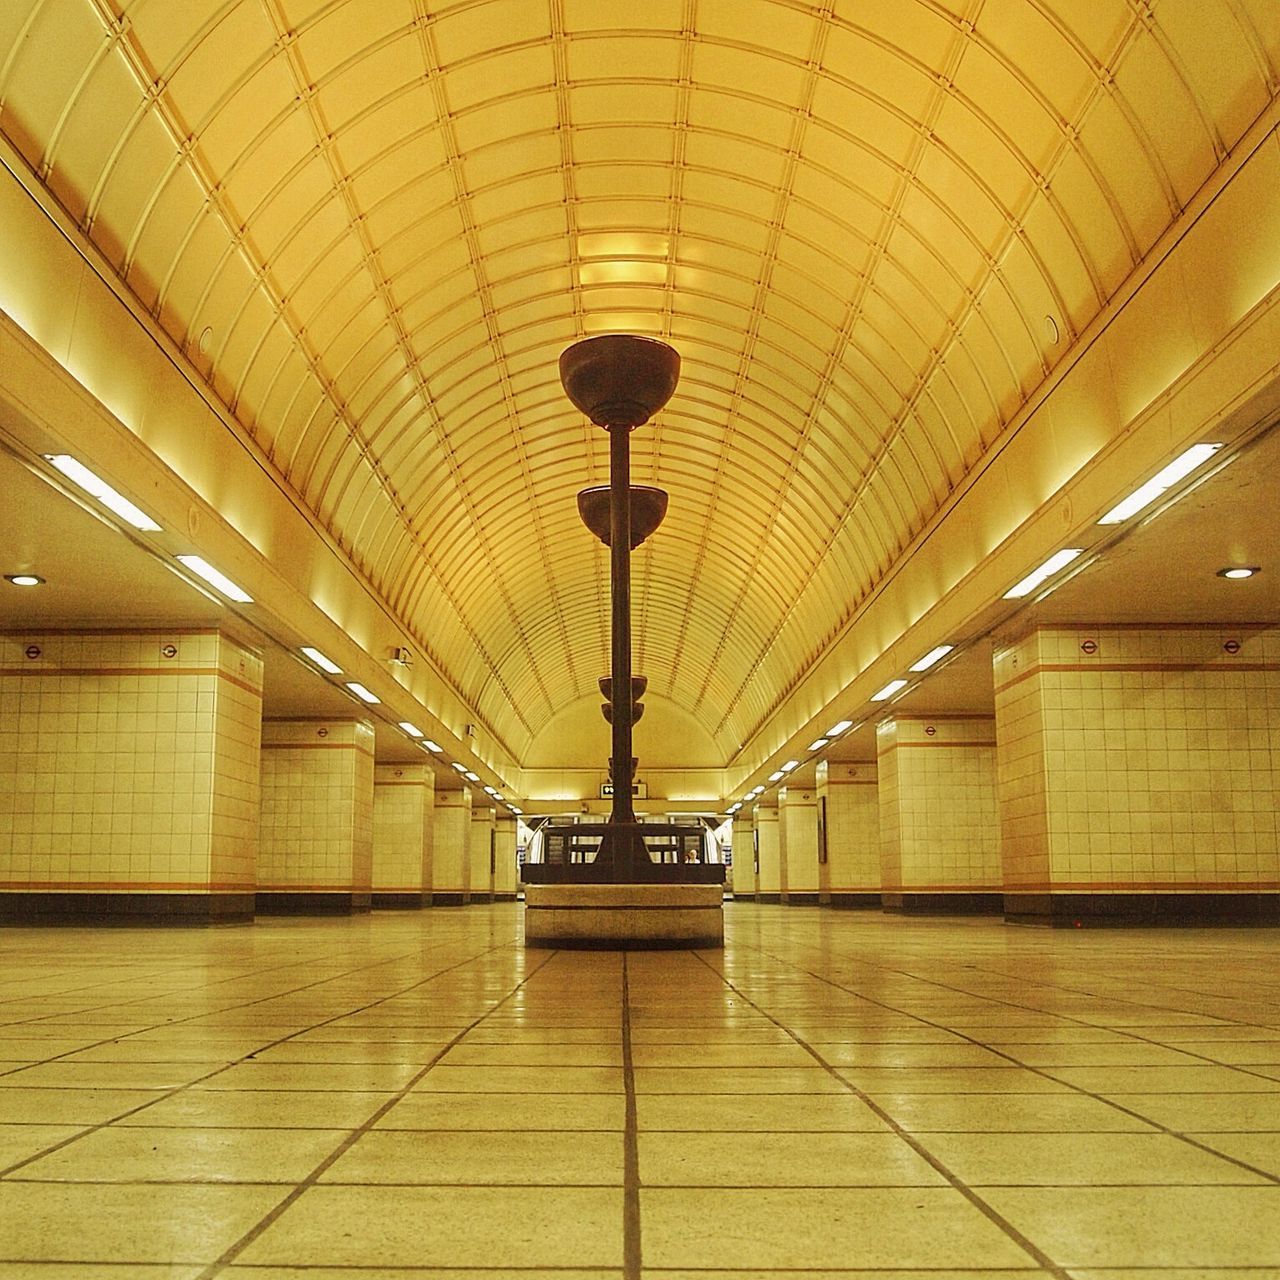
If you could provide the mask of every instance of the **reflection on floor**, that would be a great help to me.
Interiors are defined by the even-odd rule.
[[[496,906],[311,921],[286,919],[211,931],[9,930],[0,938],[0,1277],[153,1278],[513,1277],[517,1280],[948,1277],[1213,1280],[1280,1275],[1280,974],[1273,932],[1054,932],[1008,927],[996,920],[926,920],[736,904],[726,907],[726,951],[617,954],[523,950],[516,907]]]

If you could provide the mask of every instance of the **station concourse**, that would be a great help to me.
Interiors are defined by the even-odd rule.
[[[1264,0],[397,0],[7,0],[0,27],[0,1279],[394,1278],[1229,1280],[1280,1274],[1280,575],[1280,135],[1280,8]],[[614,661],[645,679],[634,737],[633,815],[660,832],[694,830],[699,861],[724,864],[723,946],[576,949],[526,943],[521,867],[544,856],[543,829],[590,828],[611,811],[610,734],[599,705]],[[670,495],[665,519],[630,557],[630,658],[610,652],[610,555],[579,521],[577,495],[609,482],[610,442],[564,395],[556,365],[573,344],[611,333],[661,340],[680,356],[676,392],[629,441],[630,482]]]

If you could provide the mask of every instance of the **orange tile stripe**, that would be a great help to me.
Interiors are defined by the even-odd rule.
[[[1040,663],[1034,664],[1002,684],[995,686],[995,694],[1000,694],[1031,677],[1046,672],[1213,672],[1220,673],[1280,671],[1280,663],[1221,661],[1215,660],[1211,662],[1113,662],[1083,663]]]
[[[256,696],[261,696],[261,688],[218,668],[212,667],[102,667],[0,666],[0,677],[10,677],[113,676],[212,676],[226,681]]]
[[[1161,881],[1120,881],[1063,882],[1020,884],[1006,884],[1003,889],[1007,893],[1034,892],[1039,893],[1062,892],[1178,892],[1266,892],[1280,890],[1280,880],[1266,881]]]
[[[0,890],[20,890],[64,892],[92,891],[99,892],[253,892],[255,887],[252,883],[116,881],[77,881],[67,880],[47,881],[31,879],[0,881]]]
[[[919,741],[896,742],[881,748],[878,752],[878,756],[886,755],[896,750],[910,748],[927,748],[934,749],[942,747],[951,747],[956,748],[989,747],[993,748],[997,745],[996,738],[978,740],[953,740],[943,739]]]
[[[374,753],[360,744],[339,742],[333,743],[319,743],[271,742],[262,741],[261,746],[262,751],[273,750],[341,750],[354,751],[372,758]]]
[[[258,893],[303,893],[307,892],[324,893],[344,892],[355,893],[372,892],[372,887],[367,884],[353,884],[349,882],[324,884],[258,884],[254,887]]]
[[[1001,892],[1007,887],[999,883],[966,883],[964,884],[935,884],[883,885],[879,891],[885,893],[896,893]]]

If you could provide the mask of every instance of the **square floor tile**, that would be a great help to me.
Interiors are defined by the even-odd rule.
[[[894,1120],[909,1132],[1070,1132],[1150,1130],[1149,1124],[1099,1100],[1075,1094],[975,1094],[965,1095],[927,1094],[897,1095],[880,1093],[873,1100]]]
[[[646,1268],[836,1268],[856,1258],[860,1267],[939,1268],[1026,1266],[1029,1256],[958,1192],[948,1187],[901,1189],[641,1189],[642,1254]]]
[[[412,1092],[398,1101],[375,1124],[376,1129],[453,1130],[621,1130],[625,1123],[625,1097],[621,1094],[477,1094]]]
[[[568,1132],[423,1132],[376,1130],[363,1135],[321,1176],[324,1183],[397,1183],[427,1185],[621,1185],[623,1180],[623,1142],[621,1133]]]
[[[316,1186],[306,1191],[236,1259],[243,1264],[286,1265],[315,1264],[343,1268],[385,1266],[441,1268],[618,1267],[622,1265],[622,1190],[566,1187],[482,1188]]]
[[[1280,1273],[1280,1186],[1257,1187],[1055,1188],[985,1188],[982,1197],[1019,1231],[1064,1267],[1266,1267]]]
[[[741,1187],[806,1186],[810,1187],[944,1185],[946,1180],[903,1139],[894,1133],[767,1133],[742,1131],[709,1133],[642,1132],[638,1138],[640,1178],[645,1186]]]
[[[454,1066],[440,1065],[432,1069],[413,1089],[418,1092],[479,1093],[486,1092],[540,1094],[622,1093],[625,1089],[621,1068],[561,1066]]]

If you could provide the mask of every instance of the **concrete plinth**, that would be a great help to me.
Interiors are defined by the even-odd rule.
[[[525,946],[568,947],[617,950],[723,946],[723,887],[717,884],[530,884],[525,887]]]

